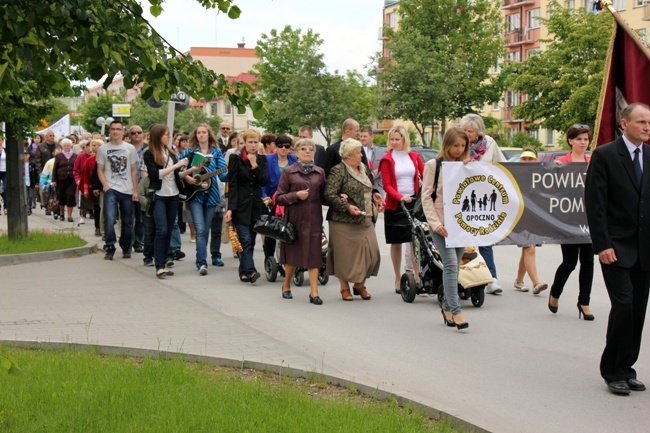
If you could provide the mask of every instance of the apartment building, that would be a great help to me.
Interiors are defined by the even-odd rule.
[[[236,48],[228,47],[192,47],[184,55],[190,55],[194,60],[201,61],[206,68],[212,70],[218,74],[224,74],[230,82],[238,81],[250,84],[254,81],[254,77],[248,73],[258,61],[254,48],[246,48],[242,41]],[[249,128],[254,120],[251,109],[247,109],[245,113],[239,114],[238,110],[232,107],[230,101],[220,97],[207,102],[203,97],[199,101],[191,99],[190,106],[202,109],[209,117],[218,116],[230,122],[234,130],[242,131]],[[100,85],[90,88],[83,94],[86,101],[91,97],[106,93],[115,94],[124,93],[124,102],[132,102],[140,95],[142,85],[138,84],[132,88],[126,89],[123,82],[123,77],[117,76],[106,90]]]
[[[549,0],[494,0],[500,5],[505,25],[504,34],[506,57],[509,61],[522,61],[539,53],[545,47],[538,40],[548,37],[548,31],[538,18],[549,16]],[[534,136],[547,147],[555,147],[561,144],[561,133],[547,129],[529,129],[528,124],[515,117],[513,109],[523,101],[526,96],[508,89],[504,94],[502,100],[490,106],[480,108],[480,115],[491,116],[502,121],[507,136],[511,136],[518,132],[526,132]],[[612,0],[612,5],[632,28],[636,30],[643,40],[648,43],[650,36],[650,0]],[[386,0],[384,7],[384,27],[396,28],[399,21],[399,1]],[[583,8],[594,13],[594,0],[566,0],[560,3],[569,8]],[[399,120],[379,122],[378,129],[385,130],[385,126],[406,123]],[[383,54],[386,58],[390,58],[390,53],[386,46],[387,39],[383,37],[383,29],[380,29],[380,38],[384,41]],[[497,65],[492,72],[496,74],[501,71]],[[441,132],[436,130],[431,130],[432,134]],[[599,13],[609,13],[603,10]]]

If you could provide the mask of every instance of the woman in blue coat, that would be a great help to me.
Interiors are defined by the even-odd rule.
[[[293,145],[293,141],[291,136],[285,134],[279,137],[275,141],[275,153],[266,154],[267,162],[268,181],[266,185],[262,187],[262,196],[265,203],[270,203],[277,189],[280,177],[284,169],[294,164],[297,158],[291,151]],[[276,246],[276,240],[265,236],[263,246],[265,257],[273,256]]]

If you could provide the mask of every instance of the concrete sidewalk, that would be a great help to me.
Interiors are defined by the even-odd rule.
[[[600,270],[596,269],[591,306],[597,320],[593,322],[578,321],[575,303],[577,293],[575,272],[569,282],[556,316],[546,310],[547,291],[538,296],[516,292],[511,287],[520,253],[517,247],[498,247],[495,255],[505,294],[488,297],[480,309],[463,300],[463,312],[471,327],[464,333],[443,326],[436,300],[423,295],[408,305],[392,292],[392,269],[380,219],[377,228],[383,258],[379,277],[368,280],[372,301],[341,302],[335,279],[319,289],[325,305],[318,307],[308,303],[308,287],[295,288],[293,301],[280,298],[280,282],[268,283],[263,276],[255,285],[240,283],[229,245],[222,245],[225,268],[210,267],[208,276],[199,276],[194,265],[194,251],[188,235],[183,235],[183,248],[188,257],[174,266],[175,275],[165,280],[155,279],[153,268],[143,266],[141,253],[125,261],[118,252],[113,262],[104,261],[102,253],[76,258],[0,267],[0,339],[82,343],[163,350],[258,362],[327,374],[407,397],[493,432],[645,432],[650,421],[650,392],[635,393],[627,398],[610,395],[598,373],[598,362],[603,345],[609,305]],[[560,248],[550,244],[538,250],[537,260],[540,276],[549,284],[560,259]],[[73,224],[55,221],[38,210],[29,220],[31,228],[71,229]],[[645,344],[636,367],[640,379],[650,383],[650,349]],[[87,239],[102,245],[95,235],[92,219],[76,229]],[[261,245],[256,245],[256,264],[262,269]],[[7,217],[1,216],[0,231]]]

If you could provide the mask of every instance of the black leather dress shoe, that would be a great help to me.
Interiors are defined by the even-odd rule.
[[[609,391],[615,394],[624,395],[630,394],[630,388],[625,380],[620,380],[618,381],[606,382],[608,387]]]
[[[627,379],[627,384],[629,389],[633,391],[645,391],[646,387],[642,382],[635,378],[630,378],[632,379]]]
[[[291,299],[293,298],[292,293],[289,289],[288,291],[283,291],[282,293],[282,297],[285,299]]]

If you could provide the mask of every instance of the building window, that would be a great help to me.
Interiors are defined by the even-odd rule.
[[[539,140],[539,130],[537,129],[533,129],[529,130],[529,135],[533,137],[538,140]]]
[[[510,52],[506,55],[508,56],[508,60],[512,62],[519,62],[521,61],[520,52],[518,51],[512,51],[514,52]]]
[[[647,30],[644,28],[636,30],[636,31],[640,38],[647,44],[648,42]]]
[[[541,52],[541,49],[537,48],[533,48],[526,51],[526,58],[530,58],[532,57],[539,56]]]
[[[565,1],[565,7],[568,9],[575,9],[575,0],[569,0]]]
[[[230,100],[226,100],[225,102],[224,109],[224,116],[231,116],[232,114],[232,105]]]
[[[509,107],[515,107],[519,105],[519,94],[517,91],[513,90],[509,90],[506,94],[506,106]]]
[[[635,0],[635,7],[642,7],[646,5],[647,0]]]
[[[536,8],[528,11],[528,27],[532,29],[533,28],[538,28],[541,26],[539,18],[540,16],[540,8]]]
[[[500,109],[499,102],[495,102],[494,104],[493,102],[492,109],[494,111],[500,111]]]
[[[389,27],[391,28],[395,28],[397,19],[396,14],[395,12],[392,12],[387,15],[387,22]]]
[[[501,63],[502,59],[498,59],[496,65],[492,67],[491,72],[493,74],[499,74],[501,71]]]
[[[520,21],[520,15],[521,14],[517,13],[516,14],[512,14],[507,16],[508,32],[508,34],[513,33],[521,28]]]
[[[613,0],[612,4],[614,8],[618,11],[621,11],[626,9],[626,0]]]
[[[209,113],[208,113],[210,117],[214,117],[218,115],[218,103],[216,102],[211,102],[209,108]]]
[[[551,129],[547,129],[546,138],[546,145],[550,147],[554,146],[554,131]]]

